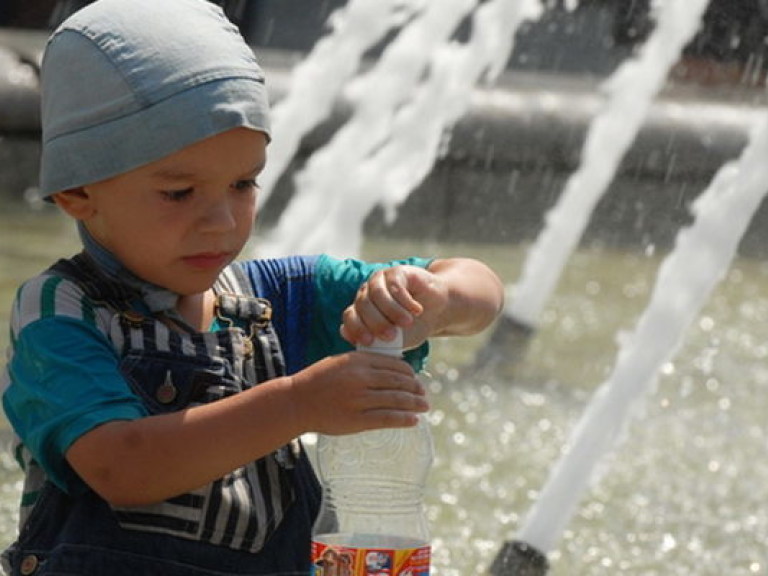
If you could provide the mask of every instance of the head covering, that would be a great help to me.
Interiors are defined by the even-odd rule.
[[[263,72],[236,27],[227,20],[220,8],[205,0],[99,0],[72,15],[51,35],[42,61],[41,83],[43,138],[40,183],[42,197],[106,179],[160,159],[198,141],[239,126],[269,133],[268,102]]]

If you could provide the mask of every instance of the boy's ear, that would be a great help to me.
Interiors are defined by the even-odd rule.
[[[52,197],[53,202],[72,217],[79,220],[85,220],[94,214],[95,211],[90,194],[82,187],[56,193]]]

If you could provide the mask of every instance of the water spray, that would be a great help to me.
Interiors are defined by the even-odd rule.
[[[419,9],[418,1],[372,0],[352,0],[331,15],[329,22],[333,31],[319,40],[308,55],[292,70],[288,92],[275,106],[272,113],[273,136],[270,145],[270,160],[260,178],[261,192],[258,205],[263,207],[271,195],[279,179],[287,169],[299,148],[302,138],[331,116],[337,103],[343,100],[343,90],[346,83],[357,74],[361,66],[364,53],[394,29],[412,17]]]
[[[482,81],[492,82],[502,71],[510,53],[516,28],[524,21],[538,16],[542,11],[537,0],[494,0],[480,4],[476,0],[452,0],[425,3],[386,47],[376,63],[349,83],[345,90],[351,109],[350,117],[325,146],[313,154],[296,178],[296,193],[267,240],[260,245],[260,255],[274,255],[311,250],[351,257],[359,256],[364,219],[378,203],[390,216],[428,174],[445,147],[446,134],[469,108],[476,85]],[[450,41],[466,18],[472,18],[473,30],[471,38],[465,44]],[[297,227],[310,231],[297,240],[293,231]]]
[[[650,302],[632,334],[624,335],[613,373],[598,390],[577,425],[564,455],[556,465],[540,494],[538,501],[518,532],[518,538],[539,550],[550,551],[560,536],[590,481],[595,481],[595,465],[622,435],[630,416],[636,413],[638,404],[655,386],[661,366],[672,357],[682,342],[685,331],[693,322],[735,255],[740,240],[766,193],[768,186],[768,169],[763,161],[768,151],[768,115],[756,125],[749,143],[738,160],[723,166],[692,207],[696,218],[693,225],[678,234],[675,250],[662,262]]]
[[[591,123],[583,146],[580,166],[570,177],[557,203],[546,215],[546,226],[535,242],[524,264],[521,279],[513,290],[514,294],[504,312],[519,323],[535,328],[545,305],[554,291],[569,256],[577,246],[595,207],[613,179],[622,159],[634,141],[647,116],[654,99],[665,84],[667,76],[686,45],[698,29],[709,0],[668,0],[655,5],[657,25],[637,56],[624,62],[604,84],[605,106]],[[506,330],[509,323],[500,323],[498,330]],[[491,344],[506,337],[491,337]]]

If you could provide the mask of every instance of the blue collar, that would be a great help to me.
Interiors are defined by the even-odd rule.
[[[78,231],[86,252],[96,263],[101,271],[110,279],[122,284],[135,291],[140,295],[142,301],[152,313],[163,313],[175,319],[178,315],[175,310],[180,295],[166,289],[143,280],[129,270],[108,250],[97,242],[88,231],[81,221],[78,221]]]

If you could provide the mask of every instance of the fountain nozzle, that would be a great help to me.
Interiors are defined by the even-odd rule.
[[[521,361],[526,352],[530,341],[536,328],[509,315],[505,314],[499,318],[488,342],[479,350],[471,367],[467,372],[474,373],[494,373],[498,371],[505,372],[511,370]]]
[[[549,564],[546,555],[530,545],[519,541],[506,541],[503,545],[493,562],[490,569],[490,576],[543,576],[548,572]]]

